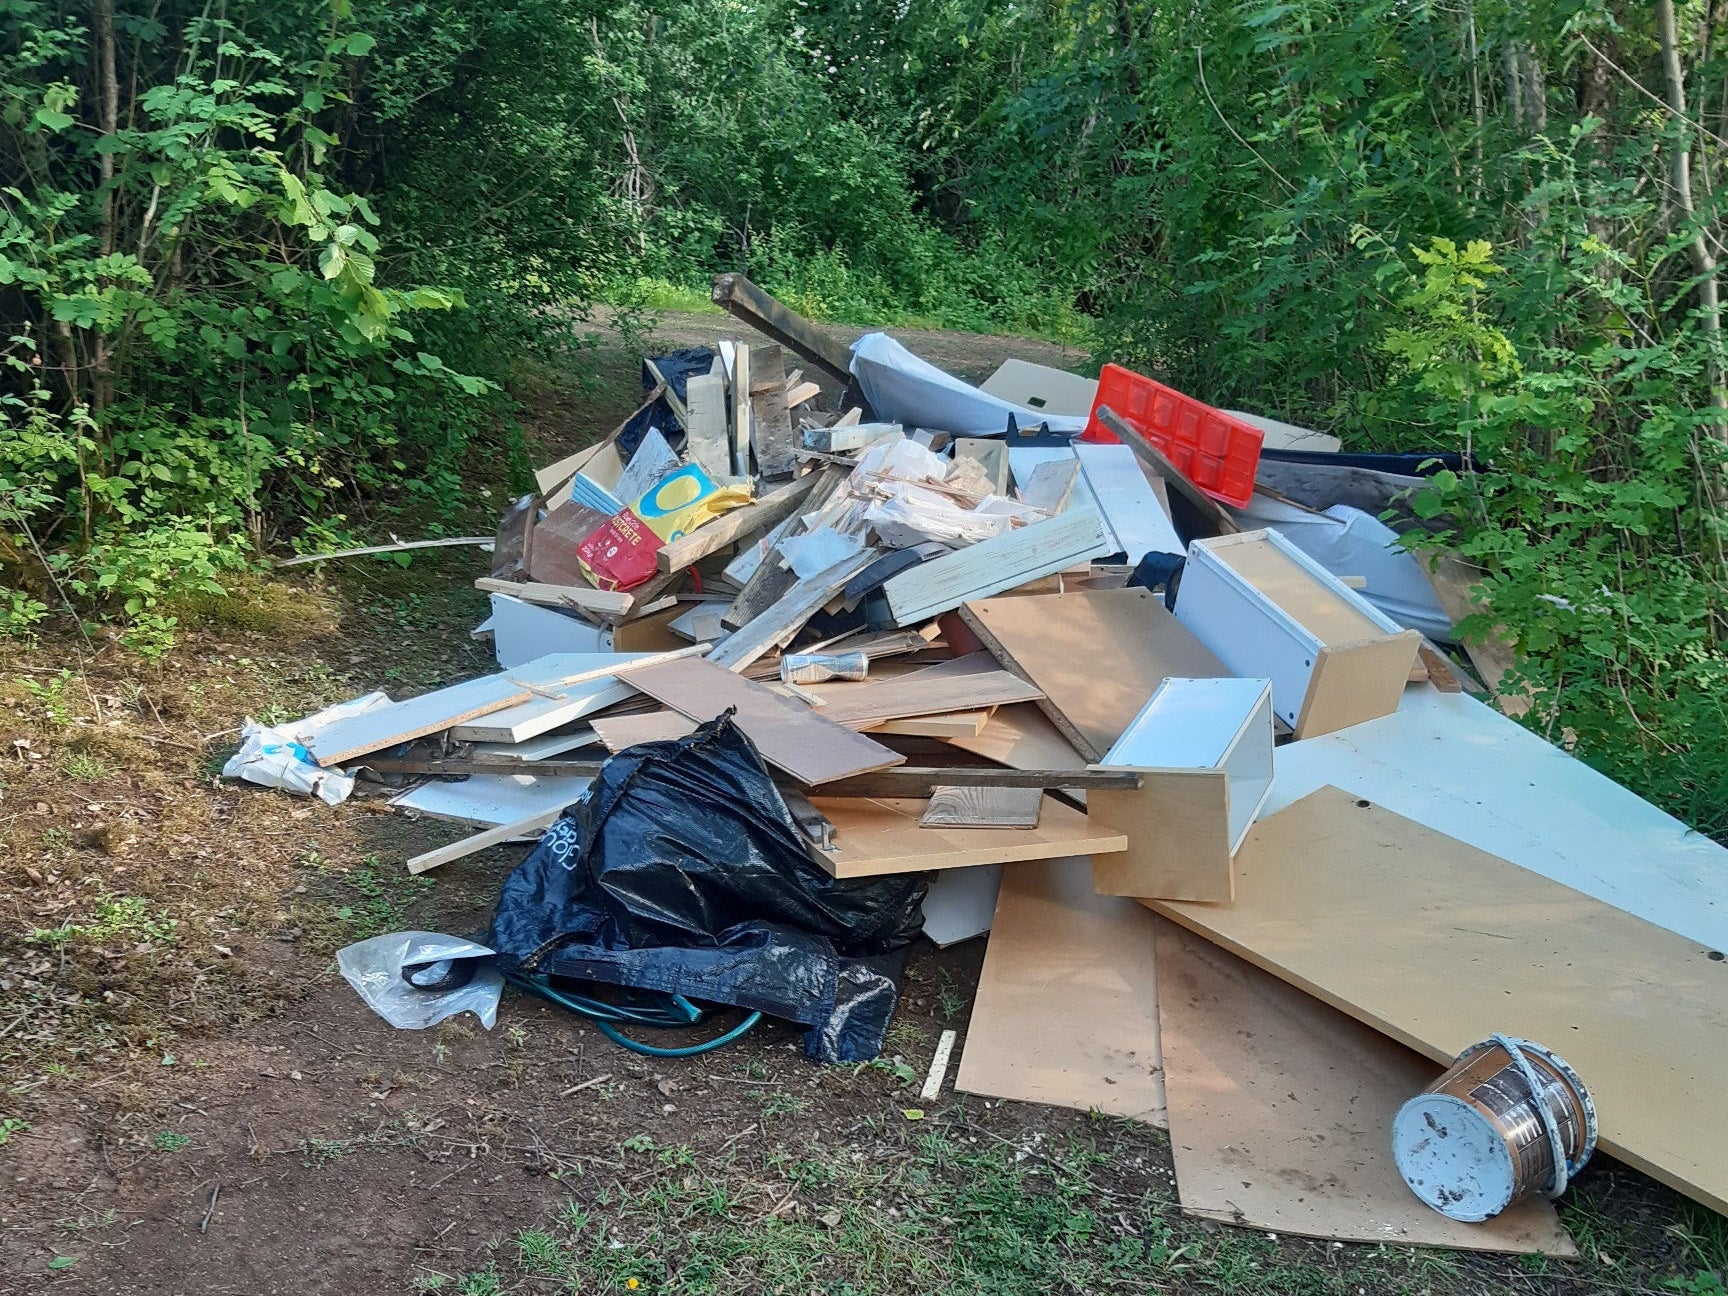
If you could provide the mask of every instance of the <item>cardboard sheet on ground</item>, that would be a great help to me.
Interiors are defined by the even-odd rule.
[[[1255,826],[1236,857],[1235,899],[1229,906],[1159,901],[1142,902],[1438,1062],[1449,1063],[1461,1051],[1499,1030],[1544,1043],[1570,1062],[1592,1091],[1600,1119],[1600,1148],[1717,1211],[1728,1211],[1728,1125],[1719,1118],[1721,1077],[1728,1072],[1728,964],[1706,948],[1336,788],[1323,788]]]
[[[1546,1199],[1528,1200],[1482,1225],[1457,1222],[1429,1208],[1405,1187],[1391,1155],[1389,1130],[1394,1113],[1405,1100],[1434,1081],[1442,1068],[1322,1002],[1154,914],[1156,933],[1159,1031],[1171,1141],[1180,1200],[1187,1213],[1222,1222],[1285,1233],[1342,1240],[1571,1256],[1577,1251]]]
[[[956,1082],[958,1091],[1109,1114],[1165,1126],[1164,1080],[1160,1056],[1152,915],[1131,900],[1094,894],[1089,859],[1071,857],[1006,867]]]

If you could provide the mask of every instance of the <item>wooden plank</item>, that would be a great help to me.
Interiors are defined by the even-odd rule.
[[[799,629],[877,556],[876,550],[866,548],[816,575],[796,583],[786,595],[735,631],[714,652],[709,660],[738,672],[770,650],[790,642]]]
[[[1094,412],[1101,423],[1131,449],[1137,457],[1206,518],[1219,536],[1236,533],[1243,529],[1222,505],[1200,490],[1149,440],[1107,406],[1100,406]]]
[[[846,346],[827,337],[818,327],[740,274],[728,273],[715,276],[712,286],[712,300],[740,320],[783,345],[839,383],[850,382],[850,353]]]
[[[1547,1200],[1533,1197],[1484,1224],[1460,1223],[1432,1210],[1409,1191],[1395,1166],[1387,1133],[1399,1105],[1437,1079],[1441,1068],[1331,1007],[1164,919],[1154,916],[1160,1045],[1178,1191],[1184,1212],[1203,1218],[1285,1234],[1363,1242],[1570,1256],[1577,1252]]]
[[[327,767],[444,730],[529,700],[533,695],[529,689],[496,675],[474,679],[332,722],[315,732],[308,747],[321,766]]]
[[[869,738],[838,725],[800,702],[793,701],[708,660],[688,659],[636,671],[629,676],[631,685],[692,719],[706,722],[730,707],[737,708],[735,723],[750,737],[765,761],[811,786],[904,763],[906,757]]]
[[[944,670],[948,663],[880,682],[851,685],[843,691],[834,686],[815,686],[810,690],[823,700],[823,714],[837,723],[861,729],[886,721],[911,716],[929,715],[1036,700],[1042,692],[1013,672],[997,669],[988,654],[973,654],[985,668],[960,673]]]
[[[1442,1064],[1496,1031],[1508,1031],[1553,1047],[1578,1071],[1595,1098],[1604,1150],[1718,1212],[1728,1211],[1728,1122],[1720,1121],[1715,1098],[1728,1063],[1728,965],[1697,944],[1334,788],[1323,788],[1255,826],[1236,859],[1236,900],[1229,907],[1148,900],[1157,911]]]
[[[1099,830],[1083,813],[1047,797],[1038,827],[1031,829],[975,828],[925,828],[919,824],[927,803],[922,799],[900,798],[862,799],[829,797],[819,788],[811,803],[835,825],[834,851],[812,854],[824,869],[839,878],[883,875],[1061,857],[1078,853],[1106,853],[1123,849],[1127,841],[1117,833]]]
[[[1010,476],[1010,468],[1006,443],[1000,438],[959,437],[954,441],[954,454],[957,459],[965,458],[977,462],[984,472],[994,494],[1007,496]]]
[[[954,1087],[964,1092],[1102,1113],[1164,1126],[1165,1097],[1159,1039],[1158,996],[1151,917],[1130,900],[1093,894],[1089,864],[1084,858],[1065,858],[1006,869]]]
[[[750,504],[729,511],[662,547],[655,557],[660,571],[670,573],[691,566],[702,558],[729,547],[742,539],[771,529],[790,516],[809,495],[818,475],[812,474],[768,492]]]
[[[1100,761],[1167,677],[1218,678],[1230,672],[1184,625],[1163,608],[1161,597],[1137,588],[1012,597],[966,603],[959,611],[964,622],[1002,664],[1038,687],[1045,695],[1039,706],[1063,735],[1088,760]]]
[[[796,382],[788,377],[785,398],[786,407],[791,410],[813,399],[820,394],[820,385],[814,382]]]
[[[1084,770],[1088,762],[1035,704],[1026,703],[998,708],[976,738],[959,737],[947,739],[949,745],[1015,769]]]
[[[421,874],[431,869],[511,840],[516,837],[544,829],[559,818],[563,809],[540,811],[517,821],[479,833],[447,846],[412,857],[406,862],[410,874]]]
[[[949,785],[936,788],[927,805],[920,822],[922,827],[974,827],[1035,828],[1038,824],[1044,797],[1041,790],[1034,788],[984,787],[958,787]]]
[[[615,753],[642,743],[673,740],[687,736],[698,728],[698,722],[675,711],[656,711],[623,716],[597,717],[592,721],[593,728],[608,752]]]
[[[517,743],[542,735],[627,699],[634,690],[617,678],[621,668],[650,660],[651,655],[594,653],[590,654],[554,654],[534,660],[505,673],[510,682],[529,690],[532,695],[522,703],[452,727],[451,736],[459,741]]]
[[[735,350],[732,369],[731,406],[732,413],[731,434],[731,450],[734,475],[741,479],[750,478],[750,460],[752,407],[750,396],[751,370],[751,352],[748,346],[739,343]]]
[[[1081,508],[1022,527],[939,557],[890,578],[881,588],[894,624],[905,626],[926,620],[970,600],[981,599],[1108,552],[1110,540],[1096,509]]]
[[[769,610],[793,589],[799,578],[789,565],[783,563],[777,551],[770,550],[747,579],[722,618],[725,625],[739,628]],[[807,519],[822,512],[845,485],[847,475],[841,470],[822,469],[803,479],[812,482],[799,514],[790,517],[775,542],[807,533]]]
[[[556,607],[574,607],[608,615],[621,616],[630,613],[636,598],[629,593],[601,590],[585,585],[557,585],[531,581],[522,582],[482,577],[474,581],[475,587],[483,591],[507,594],[527,602]]]
[[[1066,459],[1052,460],[1038,465],[1032,472],[1028,481],[1018,492],[1023,503],[1053,515],[1065,511],[1081,474],[1081,466],[1078,456]]]
[[[726,381],[717,359],[714,370],[707,374],[693,375],[687,383],[688,403],[686,457],[697,463],[713,479],[721,481],[730,477],[733,468],[727,431]]]
[[[994,712],[994,708],[910,717],[883,721],[869,726],[863,731],[875,734],[945,738],[956,737],[975,737],[980,734]]]
[[[751,347],[749,394],[752,418],[752,443],[759,473],[768,478],[790,477],[796,468],[795,445],[785,394],[786,383],[782,353],[778,345]]]

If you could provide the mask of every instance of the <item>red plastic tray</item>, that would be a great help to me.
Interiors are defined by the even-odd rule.
[[[1114,364],[1104,365],[1093,410],[1081,439],[1088,442],[1114,443],[1119,440],[1098,421],[1096,410],[1105,405],[1142,433],[1203,493],[1237,508],[1250,504],[1264,433],[1244,421],[1146,377]]]

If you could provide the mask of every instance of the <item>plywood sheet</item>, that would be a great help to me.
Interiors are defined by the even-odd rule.
[[[1091,790],[1087,796],[1087,808],[1097,822],[1120,830],[1128,840],[1128,850],[1095,860],[1094,883],[1100,893],[1121,896],[1224,902],[1231,900],[1233,884],[1227,775],[1222,771],[1146,770],[1143,787],[1135,791]]]
[[[1321,789],[1253,828],[1236,859],[1236,894],[1229,907],[1148,900],[1158,911],[1436,1061],[1448,1062],[1463,1049],[1500,1030],[1543,1042],[1572,1064],[1592,1090],[1601,1117],[1601,1148],[1717,1211],[1728,1211],[1728,1124],[1718,1117],[1721,1077],[1728,1073],[1728,964],[1697,944],[1332,787]]]
[[[527,701],[533,696],[529,690],[498,676],[485,676],[347,717],[320,729],[313,738],[312,751],[320,764],[326,767],[417,738],[444,731],[459,724]]]
[[[1230,673],[1197,638],[1163,607],[1161,597],[1138,588],[987,599],[966,604],[960,614],[998,660],[1044,692],[1041,709],[1082,755],[1100,761],[1167,676],[1219,678]]]
[[[1126,837],[1091,823],[1085,814],[1046,796],[1036,828],[927,828],[920,825],[927,799],[811,798],[812,804],[835,826],[835,851],[820,854],[818,862],[836,877],[870,876],[1054,858],[1080,853],[1104,854],[1125,849]]]
[[[997,668],[987,654],[974,654],[985,668],[957,674],[936,666],[883,682],[851,686],[844,692],[826,689],[817,694],[824,699],[821,714],[837,723],[861,729],[886,720],[922,715],[929,715],[1036,700],[1042,691],[1016,674]]]
[[[998,708],[976,737],[957,736],[947,739],[949,745],[1015,769],[1085,769],[1087,762],[1035,704],[1023,703]]]
[[[1417,685],[1407,689],[1397,713],[1337,733],[1288,744],[1275,750],[1276,775],[1263,812],[1272,813],[1330,783],[1462,841],[1700,943],[1706,948],[1728,952],[1728,850],[1482,702]]]
[[[559,653],[547,655],[511,669],[507,674],[512,683],[540,690],[518,704],[452,727],[452,737],[465,741],[515,743],[544,734],[633,696],[635,689],[615,676],[605,675],[568,685],[559,684],[560,679],[643,658],[647,653]]]
[[[698,722],[675,711],[656,711],[645,713],[612,717],[596,717],[592,722],[593,729],[609,753],[616,753],[641,743],[673,740],[687,736],[697,728]]]
[[[1429,1208],[1405,1187],[1391,1155],[1388,1130],[1398,1106],[1438,1077],[1443,1068],[1305,993],[1156,915],[1159,1032],[1172,1148],[1183,1210],[1200,1217],[1282,1233],[1362,1242],[1572,1255],[1577,1252],[1546,1199],[1534,1198],[1481,1225],[1454,1221]]]
[[[1165,1125],[1165,1093],[1159,1041],[1158,1001],[1152,916],[1131,900],[1094,894],[1088,859],[1066,858],[1005,868],[993,925],[956,1080],[956,1090],[1126,1117],[1159,1126]]]
[[[737,707],[735,721],[757,747],[764,760],[811,786],[904,763],[905,757],[870,738],[828,720],[801,702],[796,702],[701,658],[686,658],[630,673],[630,685],[696,721],[711,720],[729,707]]]
[[[482,825],[503,825],[546,811],[560,811],[577,800],[592,781],[585,777],[502,774],[477,774],[458,781],[431,781],[394,798],[390,805],[438,819]]]

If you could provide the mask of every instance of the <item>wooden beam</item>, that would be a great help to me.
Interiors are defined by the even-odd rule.
[[[863,549],[827,569],[797,583],[786,594],[723,641],[710,659],[735,671],[741,671],[770,650],[788,643],[812,616],[826,604],[877,556],[874,549]]]
[[[813,486],[818,474],[812,473],[773,490],[750,504],[730,511],[667,544],[658,551],[656,559],[660,572],[667,573],[680,571],[707,556],[729,547],[745,537],[771,529],[794,512]]]
[[[406,862],[410,874],[419,874],[439,866],[506,842],[516,836],[546,828],[564,812],[561,808],[538,812],[516,821],[471,836],[450,845],[412,857]]]
[[[720,362],[716,359],[714,370],[707,374],[692,376],[687,385],[687,456],[717,481],[731,476],[733,468],[727,432],[727,411],[725,382]]]
[[[1135,791],[1142,786],[1143,777],[1138,771],[1103,769],[1046,770],[1018,770],[980,766],[939,767],[903,766],[837,780],[820,787],[820,797],[853,797],[928,798],[938,787],[1023,788]],[[592,777],[599,774],[604,762],[547,760],[529,761],[491,757],[475,757],[467,759],[424,759],[382,758],[364,762],[376,772],[464,778],[476,774],[521,773],[547,777]]]
[[[731,398],[732,421],[731,432],[731,452],[734,475],[742,479],[750,477],[750,459],[752,408],[750,397],[751,369],[751,352],[748,346],[740,344],[736,347],[733,363]]]
[[[818,327],[740,274],[726,273],[715,276],[712,286],[712,300],[737,318],[790,349],[809,363],[843,384],[850,380],[850,350],[845,345],[831,340]]]
[[[778,345],[752,348],[749,393],[752,416],[752,443],[760,475],[770,478],[789,478],[796,469],[795,447],[789,412],[785,398],[785,381],[783,355]]]
[[[939,557],[890,578],[881,588],[894,624],[903,627],[927,620],[971,600],[984,598],[1110,552],[1110,539],[1097,510],[1088,506],[1034,523]]]

